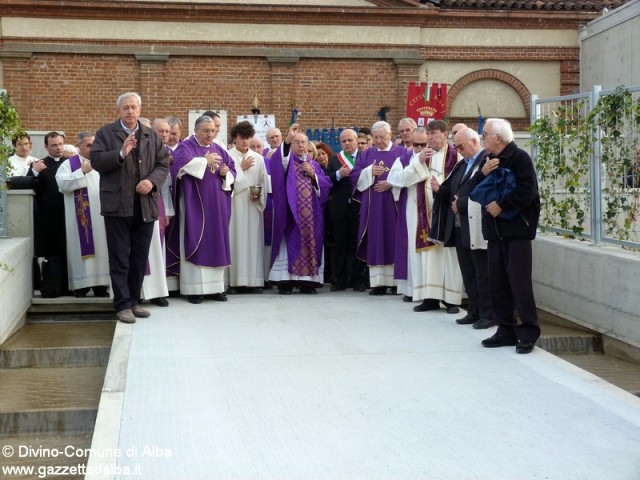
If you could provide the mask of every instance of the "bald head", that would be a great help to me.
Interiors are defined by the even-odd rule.
[[[357,135],[355,131],[351,129],[344,129],[340,135],[340,139],[341,145],[344,151],[350,155],[354,154],[356,151],[358,146],[357,141]]]

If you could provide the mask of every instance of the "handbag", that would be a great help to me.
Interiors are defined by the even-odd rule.
[[[515,190],[516,186],[516,176],[510,169],[504,168],[498,168],[473,188],[469,196],[474,201],[478,203],[484,208],[490,203],[494,201],[498,203],[502,202],[506,196]],[[513,220],[518,214],[518,209],[508,209],[501,212],[499,217],[508,220]]]

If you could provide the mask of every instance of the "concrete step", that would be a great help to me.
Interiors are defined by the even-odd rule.
[[[64,314],[65,319],[70,314],[87,314],[94,313],[111,314],[109,319],[115,318],[113,306],[113,300],[110,298],[105,298],[89,296],[82,298],[77,298],[72,296],[68,296],[55,298],[43,298],[38,295],[33,295],[31,306],[28,311],[28,315],[37,314],[49,314],[50,320],[60,319],[60,314]]]
[[[50,435],[28,436],[14,436],[0,437],[0,442],[3,447],[2,453],[13,451],[13,455],[3,455],[1,463],[4,468],[19,467],[21,473],[17,470],[11,473],[7,472],[6,479],[17,480],[32,480],[38,478],[56,478],[68,480],[81,480],[85,478],[81,473],[75,474],[74,468],[79,470],[86,464],[87,458],[86,452],[90,448],[92,435],[88,433],[76,435]],[[67,471],[59,470],[60,473],[69,473],[62,476],[52,474],[44,476],[48,467],[54,468],[58,467],[68,467]],[[63,452],[59,456],[54,452]],[[32,468],[31,472],[24,470]],[[53,452],[47,456],[47,452]]]
[[[7,340],[0,348],[0,368],[48,367],[59,366],[107,366],[115,326],[115,322],[92,322],[83,324],[73,323],[29,323]]]
[[[576,327],[562,326],[541,321],[541,336],[537,342],[537,346],[547,351],[556,355],[565,354],[578,354],[603,353],[602,338],[599,333],[593,332]]]
[[[0,369],[0,431],[0,435],[34,435],[48,433],[70,434],[80,432],[89,432],[93,429],[106,368],[102,366],[87,367]]]
[[[632,393],[637,396],[640,396],[640,365],[636,363],[614,357],[609,355],[599,354],[582,355],[578,354],[559,354],[557,356],[627,391]]]

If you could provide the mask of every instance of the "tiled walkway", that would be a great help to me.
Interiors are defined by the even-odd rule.
[[[169,308],[153,307],[152,317],[132,325],[118,324],[98,417],[89,467],[107,469],[107,475],[87,475],[87,480],[99,478],[141,478],[157,480],[382,480],[473,479],[496,480],[556,479],[633,480],[640,478],[640,399],[541,350],[518,356],[513,348],[483,349],[479,341],[492,333],[454,324],[457,317],[443,312],[415,313],[398,297],[376,297],[350,292],[329,294],[323,290],[316,296],[264,294],[230,296],[227,304],[208,301],[198,306],[173,298]],[[119,448],[122,456],[115,459],[104,453]],[[130,475],[112,474],[128,467]]]

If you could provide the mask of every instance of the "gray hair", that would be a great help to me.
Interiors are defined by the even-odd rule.
[[[166,124],[170,126],[169,123],[166,119],[162,118],[155,118],[152,123],[152,127],[154,130],[158,128],[158,126],[162,123],[168,123]]]
[[[418,133],[419,134],[427,134],[427,131],[425,127],[416,127],[412,132],[412,134]]]
[[[138,120],[141,125],[151,128],[151,122],[148,118],[144,117],[139,117]]]
[[[372,133],[378,130],[384,129],[383,130],[387,133],[392,133],[392,131],[391,127],[389,123],[385,121],[378,121],[372,125],[371,130]]]
[[[513,142],[513,133],[510,122],[504,119],[498,118],[491,118],[486,121],[485,126],[485,131],[489,125],[491,128],[491,134],[495,134],[500,137],[502,141],[506,144]]]
[[[141,107],[141,98],[139,94],[135,92],[126,92],[119,96],[116,102],[116,106],[118,110],[121,106],[123,101],[128,98],[133,98],[135,99],[138,106],[139,107]]]
[[[214,119],[207,115],[203,115],[199,117],[198,117],[195,122],[194,128],[200,128],[201,125],[205,123],[214,123]]]
[[[165,118],[165,119],[171,128],[172,127],[176,125],[180,128],[182,128],[182,124],[181,120],[176,117],[170,116]]]
[[[468,127],[465,127],[461,129],[456,133],[456,137],[459,133],[462,136],[464,141],[472,140],[474,139],[479,142],[480,139],[478,133],[474,130],[473,129]]]
[[[398,130],[400,130],[401,125],[404,123],[409,123],[412,127],[414,130],[417,126],[417,123],[411,118],[407,117],[400,120],[398,124]]]
[[[91,131],[81,131],[76,135],[77,144],[79,144],[83,143],[86,138],[91,137],[95,137],[95,132]]]

